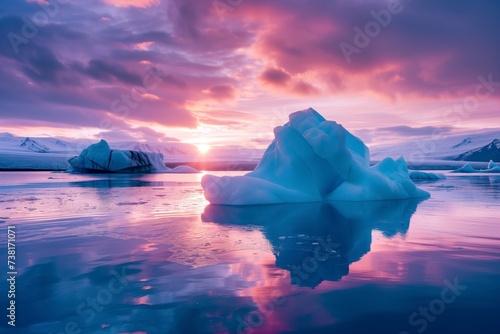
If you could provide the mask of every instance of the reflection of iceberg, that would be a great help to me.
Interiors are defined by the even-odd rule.
[[[263,227],[263,232],[272,245],[276,260],[276,265],[291,272],[292,283],[297,285],[315,287],[324,280],[335,281],[348,274],[350,264],[357,261],[370,250],[372,229],[380,230],[386,236],[405,234],[409,227],[410,218],[416,209],[419,200],[412,199],[406,200],[359,202],[336,202],[288,204],[257,206],[227,206],[211,205],[207,206],[202,216],[203,220],[223,224],[246,225],[257,225]]]
[[[93,144],[81,152],[79,156],[73,158],[68,161],[72,168],[71,171],[85,173],[150,173],[155,172],[178,173],[197,173],[199,171],[189,166],[179,166],[172,169],[166,167],[163,159],[164,157],[162,153],[146,152],[127,150],[112,150],[105,140],[101,140],[99,143]]]
[[[275,139],[267,149],[255,170],[243,176],[229,177],[218,177],[211,175],[205,175],[202,180],[205,196],[212,204],[245,205],[300,202],[319,202],[325,200],[339,200],[352,201],[397,199],[427,197],[428,193],[417,188],[408,175],[406,163],[402,158],[395,160],[387,158],[373,168],[369,166],[369,151],[362,141],[335,122],[327,121],[312,108],[290,114],[288,123],[274,129]]]

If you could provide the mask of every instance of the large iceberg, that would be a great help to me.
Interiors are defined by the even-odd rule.
[[[79,156],[74,157],[68,160],[73,172],[81,172],[92,173],[101,172],[124,173],[139,173],[162,172],[168,171],[163,160],[163,154],[159,153],[145,152],[126,150],[113,150],[104,139],[99,142],[91,145],[82,151]]]
[[[428,197],[429,193],[417,188],[409,176],[407,166],[403,158],[396,160],[387,157],[377,165],[370,167],[369,150],[363,142],[345,129],[342,125],[326,120],[313,108],[289,114],[289,122],[274,129],[275,138],[267,149],[255,170],[245,175],[236,177],[205,175],[202,179],[202,185],[206,199],[212,204],[245,205],[303,202],[318,202],[327,200],[352,201],[385,200]]]

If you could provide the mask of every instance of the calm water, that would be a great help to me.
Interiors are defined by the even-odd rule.
[[[449,175],[448,180],[419,184],[433,195],[424,202],[408,201],[287,205],[239,208],[208,206],[199,185],[200,175],[87,176],[42,172],[0,173],[0,255],[6,260],[7,225],[14,225],[17,232],[16,328],[8,327],[6,315],[8,285],[5,279],[0,282],[2,309],[0,332],[12,333],[295,333],[500,333],[500,176],[471,176]],[[3,263],[0,267],[4,278],[7,268]]]

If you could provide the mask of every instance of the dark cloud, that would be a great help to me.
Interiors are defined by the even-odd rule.
[[[26,63],[23,67],[23,72],[31,79],[36,82],[44,82],[57,83],[57,74],[65,69],[64,65],[60,62],[51,50],[44,47],[40,47],[32,50],[34,51],[27,56]]]
[[[264,82],[274,85],[283,86],[281,85],[286,85],[291,78],[289,74],[282,70],[274,68],[270,68],[268,69],[267,69],[262,73],[261,78]]]
[[[115,80],[133,85],[142,85],[142,79],[140,75],[131,72],[127,70],[122,66],[116,62],[112,64],[106,61],[98,59],[91,59],[86,66],[80,63],[75,63],[71,65],[73,69],[94,79],[104,82],[111,82]]]
[[[168,18],[172,24],[173,29],[172,38],[176,41],[177,45],[192,52],[209,52],[213,55],[226,53],[242,47],[248,47],[251,43],[254,36],[254,29],[253,25],[242,21],[237,22],[233,21],[236,17],[232,18],[228,16],[222,18],[218,14],[213,1],[185,0],[170,0],[168,3]]]
[[[356,26],[364,31],[367,23],[375,20],[370,11],[380,12],[387,9],[386,1],[340,1],[332,2],[318,1],[282,0],[272,1],[257,0],[247,3],[234,13],[245,19],[268,20],[272,18],[273,24],[262,28],[256,39],[256,45],[262,57],[292,75],[314,71],[322,76],[337,75],[336,86],[352,90],[367,88],[387,95],[412,94],[423,96],[462,95],[474,90],[479,75],[487,76],[490,72],[500,79],[500,43],[495,43],[500,26],[500,22],[497,18],[500,11],[500,3],[493,0],[486,0],[480,3],[463,0],[451,2],[438,2],[430,0],[412,1],[401,1],[403,8],[401,13],[392,16],[389,24],[373,37],[369,37],[368,45],[358,48],[359,53],[352,53],[350,64],[346,59],[340,47],[342,42],[355,46]]]
[[[255,98],[275,89],[293,96],[312,99],[318,95],[379,93],[395,101],[400,98],[431,101],[463,98],[474,94],[479,75],[487,78],[490,73],[495,82],[500,81],[500,45],[498,41],[500,4],[497,0],[468,1],[401,0],[403,9],[364,46],[350,56],[351,62],[346,61],[340,43],[355,45],[356,27],[365,30],[366,24],[375,20],[371,11],[379,13],[387,9],[387,1],[261,0],[243,1],[232,10],[221,15],[210,1],[188,0],[164,0],[156,6],[144,8],[110,6],[99,0],[89,0],[84,3],[74,2],[62,5],[48,23],[37,28],[37,33],[14,46],[7,36],[12,32],[21,36],[27,19],[43,9],[40,4],[21,1],[4,1],[0,3],[0,44],[0,59],[2,63],[0,87],[0,118],[54,122],[58,124],[93,126],[111,112],[113,102],[132,91],[134,87],[142,88],[152,66],[161,68],[156,85],[145,90],[133,107],[127,106],[129,116],[119,125],[124,127],[134,121],[153,122],[168,126],[196,127],[198,118],[186,107],[192,102],[210,103],[231,101],[240,96]],[[247,120],[247,115],[228,115],[214,108],[214,112],[201,115],[200,120],[209,124],[239,127]],[[391,127],[378,129],[384,133],[416,136],[444,128],[419,128]],[[482,106],[474,116],[492,120],[490,112],[484,111]],[[245,94],[245,88],[257,86],[258,94]],[[493,91],[499,97],[500,87]]]

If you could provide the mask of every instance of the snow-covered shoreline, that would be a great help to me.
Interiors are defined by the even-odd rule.
[[[71,156],[64,154],[42,154],[6,153],[0,152],[0,172],[5,171],[66,171],[69,167],[67,161]],[[184,165],[190,166],[199,170],[214,171],[252,171],[257,165],[257,161],[229,160],[214,160],[200,161],[196,159],[176,159],[173,161],[168,160],[165,163],[168,168],[173,168]],[[426,160],[417,162],[407,161],[408,169],[417,170],[454,170],[463,166],[465,161],[435,160]],[[467,162],[476,169],[486,169],[489,162]],[[375,165],[381,161],[376,160],[371,160],[370,165]]]

